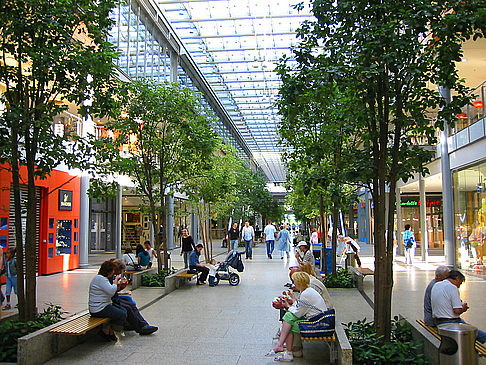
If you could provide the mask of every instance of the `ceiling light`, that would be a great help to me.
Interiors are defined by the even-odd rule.
[[[468,60],[467,58],[466,58],[464,58],[460,61],[464,63],[469,61]]]

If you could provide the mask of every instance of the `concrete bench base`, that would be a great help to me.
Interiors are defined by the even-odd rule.
[[[153,274],[157,273],[158,269],[155,267],[151,268],[140,271],[134,272],[132,275],[131,273],[132,277],[131,289],[134,290],[137,288],[142,286],[142,275],[145,274],[153,275]]]

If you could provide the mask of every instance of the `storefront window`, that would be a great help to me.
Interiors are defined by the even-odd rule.
[[[486,162],[484,162],[453,173],[454,208],[454,212],[456,240],[456,258],[457,264],[460,268],[473,270],[481,274],[485,274],[483,262],[484,250],[484,245],[486,245],[486,228],[485,224],[486,212]]]
[[[56,246],[57,254],[71,254],[72,232],[72,220],[58,220],[57,225]]]

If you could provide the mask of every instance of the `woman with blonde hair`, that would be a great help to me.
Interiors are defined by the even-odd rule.
[[[328,310],[323,298],[316,290],[310,287],[311,276],[305,272],[299,271],[292,274],[292,280],[295,286],[301,293],[299,298],[294,305],[287,304],[288,311],[283,318],[282,330],[277,344],[271,352],[267,353],[267,356],[275,356],[274,361],[282,361],[286,362],[293,361],[293,355],[292,350],[294,333],[300,333],[298,322],[312,317],[322,312]],[[287,351],[284,352],[284,342],[287,346]],[[284,354],[276,354],[282,352]]]

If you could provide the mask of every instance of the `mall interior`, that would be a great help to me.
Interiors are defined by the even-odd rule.
[[[111,13],[114,24],[108,38],[120,54],[116,61],[119,80],[146,78],[159,82],[175,82],[201,94],[201,103],[216,115],[212,127],[224,142],[234,147],[236,154],[254,170],[265,174],[269,191],[278,199],[284,200],[286,173],[277,128],[280,118],[275,102],[281,82],[274,69],[275,63],[297,43],[296,32],[303,21],[314,18],[308,9],[296,10],[292,0],[131,0],[117,4]],[[486,39],[476,39],[463,43],[463,58],[457,65],[460,76],[471,90],[473,103],[462,110],[455,126],[437,132],[438,145],[423,147],[434,151],[434,158],[427,164],[428,174],[398,184],[394,235],[399,242],[406,224],[410,224],[417,240],[416,260],[412,268],[405,265],[403,245],[399,244],[394,267],[394,286],[393,312],[420,318],[424,290],[438,265],[453,265],[468,275],[467,285],[460,290],[472,308],[468,318],[476,325],[486,327],[486,321],[481,314],[485,301],[473,293],[483,292],[486,275]],[[90,341],[55,357],[49,364],[92,364],[102,360],[165,364],[256,364],[273,363],[264,353],[271,348],[271,337],[278,326],[277,315],[270,303],[288,279],[288,267],[296,264],[294,257],[268,261],[264,246],[260,244],[255,247],[255,260],[247,263],[239,287],[200,288],[191,283],[172,293],[163,295],[147,288],[134,289],[134,296],[145,317],[161,328],[154,341],[125,334],[115,349]],[[130,179],[121,179],[118,197],[101,201],[88,197],[89,177],[59,165],[47,179],[36,181],[37,194],[46,197],[37,206],[38,297],[40,309],[48,302],[58,303],[71,314],[86,310],[89,283],[103,259],[122,256],[122,248],[154,240],[149,215],[138,208],[141,201]],[[368,189],[360,188],[356,203],[342,214],[342,225],[361,246],[363,266],[373,269],[373,200]],[[200,235],[197,215],[184,193],[176,192],[168,200],[167,238],[173,266],[178,269],[184,267],[180,252],[180,231],[183,226],[197,242]],[[373,279],[367,278],[361,291],[350,294],[338,289],[328,289],[343,323],[372,316]],[[15,244],[15,215],[10,188],[12,180],[7,168],[0,170],[0,243],[4,253]],[[58,135],[74,132],[81,135],[91,128],[102,129],[103,121],[85,119],[78,115],[74,104],[54,119],[52,129]],[[322,364],[323,344],[311,343],[303,359],[294,359],[297,364]],[[228,222],[211,220],[214,245],[219,246],[226,233]],[[216,249],[221,261],[228,251],[225,247]],[[26,197],[27,187],[21,186],[22,198]]]

